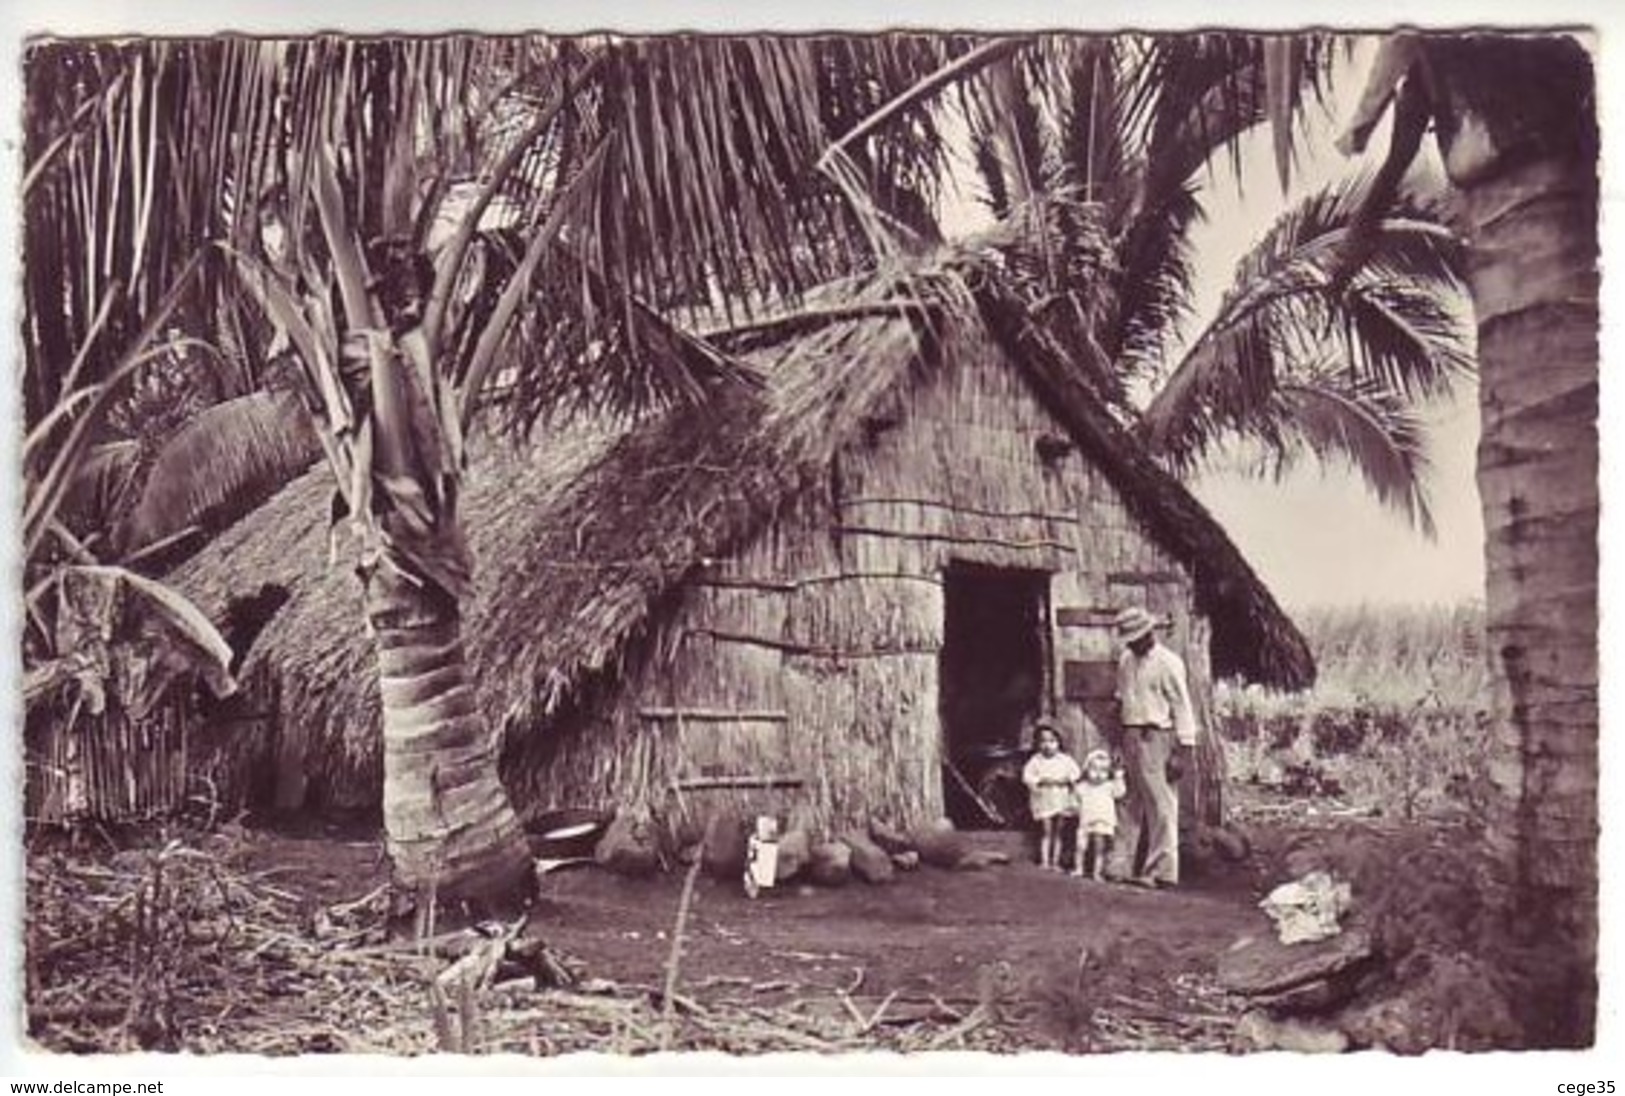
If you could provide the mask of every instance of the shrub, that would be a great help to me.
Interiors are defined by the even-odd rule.
[[[1550,1045],[1555,1041],[1542,1017],[1566,976],[1554,962],[1554,941],[1521,937],[1508,917],[1507,884],[1499,861],[1473,831],[1451,823],[1396,827],[1370,824],[1314,836],[1313,844],[1290,851],[1278,867],[1284,874],[1322,868],[1350,881],[1355,900],[1353,918],[1369,930],[1383,962],[1384,978],[1344,1022],[1359,1045],[1378,1043],[1412,1054],[1434,1048],[1481,1050]]]
[[[1326,610],[1301,613],[1300,620],[1316,654],[1321,676],[1315,690],[1291,696],[1254,689],[1221,684],[1215,699],[1218,736],[1225,747],[1232,776],[1295,795],[1344,797],[1357,805],[1410,819],[1433,814],[1481,814],[1489,787],[1484,768],[1488,736],[1487,675],[1483,664],[1483,614],[1477,605],[1450,608]]]

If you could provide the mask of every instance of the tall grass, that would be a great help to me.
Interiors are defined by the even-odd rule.
[[[1321,673],[1315,694],[1324,699],[1365,699],[1390,705],[1410,705],[1433,699],[1448,705],[1471,708],[1485,703],[1489,681],[1484,656],[1485,617],[1482,603],[1473,602],[1452,606],[1322,608],[1305,611],[1297,618],[1315,653]]]
[[[1489,699],[1482,605],[1472,603],[1455,606],[1327,608],[1304,611],[1296,616],[1316,655],[1320,673],[1315,689],[1292,695],[1222,684],[1215,697],[1216,716],[1233,778],[1292,794],[1324,797],[1402,817],[1481,812],[1487,787],[1484,765]]]

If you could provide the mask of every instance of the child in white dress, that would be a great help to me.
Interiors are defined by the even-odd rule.
[[[1117,816],[1116,802],[1127,794],[1124,772],[1121,767],[1113,768],[1106,751],[1097,749],[1086,755],[1080,780],[1076,786],[1076,803],[1079,816],[1078,837],[1073,875],[1079,877],[1084,875],[1086,852],[1092,860],[1091,876],[1098,881],[1102,879],[1104,866],[1116,830]]]
[[[1046,868],[1060,869],[1061,820],[1075,811],[1074,787],[1082,774],[1077,762],[1062,751],[1059,731],[1047,721],[1040,721],[1035,728],[1037,751],[1026,763],[1023,769],[1023,782],[1029,788],[1032,817],[1040,828],[1040,865]]]

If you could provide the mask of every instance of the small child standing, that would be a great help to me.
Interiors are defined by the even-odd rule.
[[[1104,866],[1116,828],[1116,801],[1127,795],[1123,768],[1113,767],[1105,750],[1096,749],[1086,755],[1081,778],[1076,787],[1076,799],[1079,816],[1079,831],[1073,875],[1080,877],[1084,875],[1086,852],[1092,860],[1091,877],[1097,881],[1102,880]]]
[[[1037,751],[1024,765],[1022,778],[1030,793],[1031,815],[1040,828],[1040,865],[1046,868],[1060,869],[1061,820],[1075,811],[1074,786],[1082,774],[1076,761],[1064,752],[1058,730],[1046,720],[1041,720],[1034,729]]]

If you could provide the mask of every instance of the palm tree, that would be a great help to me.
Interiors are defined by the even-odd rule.
[[[446,899],[496,896],[517,884],[530,864],[516,818],[496,773],[496,738],[480,717],[463,663],[459,616],[473,573],[457,511],[464,440],[487,382],[501,369],[515,373],[504,410],[523,429],[563,402],[632,415],[653,404],[704,404],[714,391],[751,381],[725,354],[669,321],[792,294],[867,257],[863,225],[811,165],[837,133],[976,43],[899,35],[869,40],[493,39],[42,43],[30,48],[30,183],[40,188],[28,232],[31,420],[84,368],[113,392],[127,376],[105,350],[152,299],[199,277],[186,299],[200,325],[258,306],[296,363],[297,389],[336,479],[335,526],[356,534],[366,616],[377,643],[385,738],[384,818],[398,881]],[[932,116],[919,107],[905,112],[912,140],[853,145],[848,183],[890,178],[893,196],[921,201],[937,174]],[[62,346],[91,347],[86,366],[66,366]],[[437,242],[429,230],[449,213],[456,229]],[[486,231],[497,212],[509,231]]]
[[[1430,536],[1424,434],[1414,408],[1472,369],[1460,307],[1460,247],[1436,195],[1386,188],[1381,218],[1364,232],[1357,256],[1347,246],[1357,218],[1369,215],[1376,180],[1363,174],[1327,188],[1286,211],[1236,267],[1233,285],[1218,309],[1169,364],[1193,291],[1189,232],[1203,216],[1204,178],[1244,133],[1266,121],[1270,43],[1236,36],[1198,35],[1174,39],[1093,41],[1058,65],[1004,61],[985,101],[970,110],[977,168],[994,214],[1025,226],[1010,249],[1024,290],[1060,342],[1093,350],[1096,389],[1164,462],[1181,473],[1243,441],[1262,445],[1268,458],[1256,467],[1278,470],[1304,452],[1353,465],[1376,495]],[[1287,102],[1301,102],[1325,77],[1320,64],[1305,64],[1288,84]],[[1114,289],[1102,302],[1095,288],[1104,281]]]
[[[1477,320],[1482,427],[1478,477],[1486,528],[1487,626],[1495,725],[1490,768],[1498,793],[1488,833],[1514,874],[1516,904],[1511,916],[1540,946],[1552,985],[1543,1040],[1556,1045],[1588,1045],[1594,1037],[1596,984],[1598,786],[1597,683],[1598,142],[1592,61],[1584,47],[1569,36],[1397,36],[1382,44],[1348,138],[1350,149],[1362,148],[1377,122],[1392,107],[1395,129],[1384,172],[1390,179],[1405,170],[1431,126],[1467,223],[1468,277]]]
[[[1471,374],[1475,364],[1464,329],[1459,241],[1432,196],[1397,194],[1371,229],[1371,245],[1355,268],[1345,270],[1341,261],[1349,235],[1371,200],[1372,177],[1361,175],[1313,194],[1288,211],[1237,265],[1233,286],[1171,370],[1165,371],[1137,419],[1151,450],[1180,470],[1246,440],[1262,446],[1266,459],[1254,467],[1279,474],[1304,451],[1324,461],[1344,461],[1359,473],[1378,500],[1403,514],[1425,536],[1435,533],[1428,495],[1426,432],[1415,408],[1448,393],[1454,380]]]

